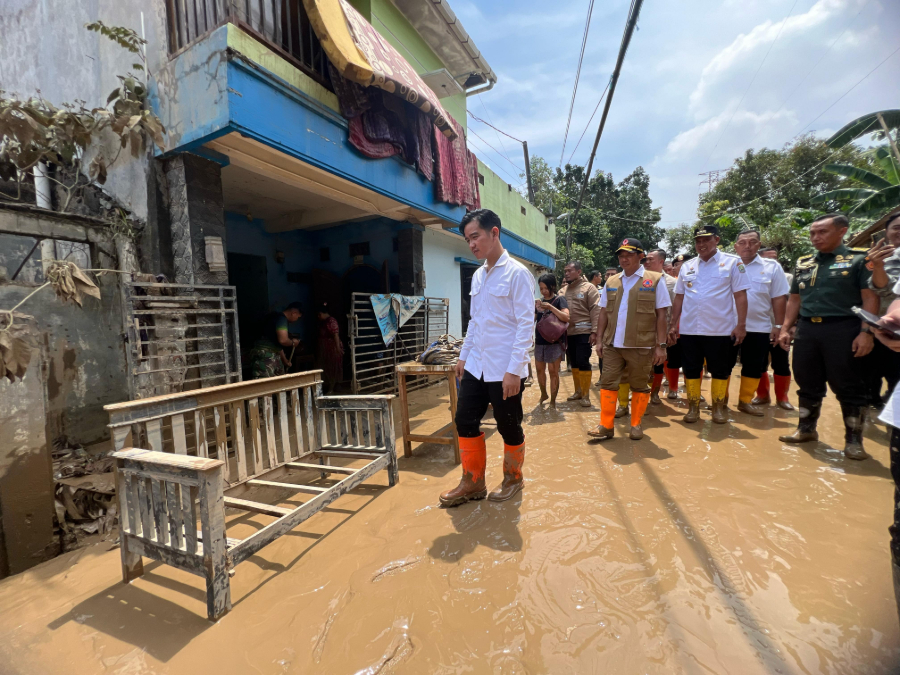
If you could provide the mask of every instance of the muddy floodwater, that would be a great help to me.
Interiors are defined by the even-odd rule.
[[[865,441],[874,459],[856,463],[841,458],[842,426],[835,399],[827,399],[820,428],[823,442],[797,447],[782,445],[776,436],[795,426],[796,414],[775,409],[756,419],[731,410],[732,424],[712,425],[707,411],[698,425],[682,425],[683,404],[665,400],[645,416],[645,440],[627,440],[627,420],[618,420],[616,440],[588,443],[585,431],[598,422],[599,412],[561,402],[557,410],[539,409],[537,387],[526,390],[526,488],[508,503],[474,502],[449,511],[437,507],[437,494],[456,483],[459,471],[445,446],[418,446],[414,457],[401,459],[401,484],[388,490],[384,472],[239,566],[232,582],[233,611],[214,625],[206,620],[203,580],[155,563],[145,564],[146,575],[127,586],[120,582],[119,551],[110,542],[73,552],[0,583],[0,673],[47,674],[505,673],[718,673],[900,673],[900,631],[892,586],[888,541],[893,489],[888,469],[888,435],[882,425],[869,425]],[[428,432],[448,422],[447,401],[433,389],[413,394],[414,428]],[[241,537],[273,520],[268,516],[228,511],[230,537]],[[502,444],[495,428],[488,427],[488,487],[500,481]],[[561,399],[570,392],[571,378],[564,374]],[[736,402],[739,380],[735,376],[730,397]]]

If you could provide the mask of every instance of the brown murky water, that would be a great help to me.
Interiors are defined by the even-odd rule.
[[[781,445],[776,435],[794,426],[796,414],[776,410],[757,420],[732,411],[731,425],[681,425],[682,410],[666,400],[645,417],[645,440],[587,443],[585,430],[597,422],[598,412],[561,403],[558,411],[536,409],[537,387],[526,391],[526,490],[516,499],[505,504],[476,503],[445,511],[436,506],[438,492],[455,483],[459,472],[445,448],[430,446],[401,461],[401,484],[388,490],[384,474],[242,564],[232,582],[234,610],[214,626],[206,621],[202,580],[153,563],[142,578],[127,587],[119,582],[119,553],[108,544],[74,552],[0,584],[0,673],[635,673],[887,673],[900,671],[900,633],[891,582],[887,535],[892,503],[886,432],[872,425],[865,436],[874,459],[860,463],[843,460],[827,443],[841,444],[840,420],[834,399],[828,400],[820,429],[825,442],[804,449]],[[434,429],[446,421],[446,400],[426,391],[417,395],[418,429]],[[264,515],[232,514],[230,536],[238,536],[271,520]],[[495,431],[489,441],[488,482],[500,478],[501,442]]]

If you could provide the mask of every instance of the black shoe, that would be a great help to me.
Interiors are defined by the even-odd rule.
[[[864,460],[870,457],[863,448],[863,431],[866,414],[866,407],[857,406],[841,403],[842,412],[845,428],[845,444],[844,453],[845,457],[855,460]]]

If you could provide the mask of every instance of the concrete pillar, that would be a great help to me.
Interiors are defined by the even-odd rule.
[[[423,233],[420,228],[413,226],[398,232],[398,254],[400,285],[400,293],[404,295],[423,295],[425,290],[424,277]]]
[[[226,238],[225,218],[220,165],[212,161],[187,153],[182,153],[165,161],[164,168],[168,193],[168,206],[174,267],[174,279],[175,283],[228,284],[228,271],[210,272],[206,259],[206,237],[220,237],[224,249]]]

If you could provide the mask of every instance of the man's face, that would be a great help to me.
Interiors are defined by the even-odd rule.
[[[776,260],[778,259],[778,254],[777,250],[771,249],[759,254],[761,257]]]
[[[683,263],[682,261],[677,261],[672,264],[672,276],[676,276],[679,274],[681,267]]]
[[[761,245],[759,237],[754,233],[750,234],[743,234],[739,236],[735,242],[735,251],[737,255],[746,261],[754,259],[758,252]]]
[[[605,273],[605,279],[608,280],[617,274],[617,270],[615,269],[607,269]]]
[[[622,268],[626,275],[630,275],[636,271],[640,265],[642,254],[631,251],[622,251],[617,254],[620,267]]]
[[[699,256],[706,258],[711,257],[715,252],[720,238],[715,235],[707,235],[698,237],[694,238],[695,249]]]
[[[567,283],[572,283],[579,279],[582,271],[575,266],[569,263],[564,269],[564,278]]]
[[[888,228],[886,235],[887,240],[889,244],[896,247],[900,247],[900,219],[894,219]]]
[[[847,229],[846,227],[837,227],[833,224],[833,220],[827,220],[814,223],[810,226],[810,240],[812,244],[817,251],[830,252],[840,244]]]
[[[473,220],[468,223],[465,227],[464,232],[465,239],[473,255],[479,260],[483,260],[487,258],[489,250],[491,249],[499,235],[497,228],[493,228],[491,232],[484,230],[477,221]]]
[[[602,284],[603,280],[602,276],[598,273],[591,278],[590,281],[592,284],[597,285]]]
[[[674,269],[673,265],[669,263],[665,263],[663,266],[663,269],[665,273],[671,275],[669,276],[673,276],[677,273]]]
[[[659,253],[654,251],[648,254],[645,261],[645,268],[654,272],[664,272],[664,262]]]
[[[295,309],[290,309],[285,312],[285,315],[289,323],[297,322],[302,316],[301,312]]]

